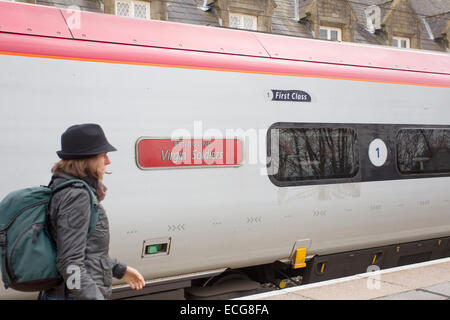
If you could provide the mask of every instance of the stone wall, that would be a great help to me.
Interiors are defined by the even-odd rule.
[[[354,37],[354,29],[357,22],[356,16],[351,7],[347,1],[325,0],[314,0],[309,7],[307,15],[314,32],[315,37],[319,39],[320,31],[320,26],[340,28],[342,31],[342,41],[353,41]]]
[[[383,31],[386,33],[388,45],[392,45],[392,38],[396,36],[401,37],[409,38],[411,48],[420,48],[421,29],[420,27],[421,23],[411,5],[409,0],[394,0],[383,19],[382,22]]]
[[[216,0],[214,4],[216,9],[217,14],[222,26],[229,27],[229,12],[244,14],[250,15],[257,16],[257,23],[258,31],[271,32],[272,28],[272,17],[273,11],[275,4],[274,0]]]

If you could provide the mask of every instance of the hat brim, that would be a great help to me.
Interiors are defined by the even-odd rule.
[[[61,150],[56,152],[59,158],[64,160],[79,159],[95,156],[99,154],[116,151],[118,150],[110,144],[108,143],[107,143],[96,149],[92,150],[91,150],[87,153],[75,153],[77,154],[66,153],[62,151]]]

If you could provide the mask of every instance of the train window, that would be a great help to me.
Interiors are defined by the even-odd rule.
[[[450,173],[450,129],[401,129],[397,135],[397,162],[398,168],[401,174],[440,173]]]
[[[350,178],[355,176],[359,169],[359,161],[357,151],[357,136],[354,130],[347,128],[281,128],[272,130],[271,136],[276,131],[278,143],[278,149],[274,145],[275,140],[271,138],[272,148],[272,159],[275,170],[271,172],[272,176],[280,182],[312,180],[325,179]]]

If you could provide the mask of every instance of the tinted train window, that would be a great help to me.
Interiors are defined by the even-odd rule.
[[[401,129],[397,135],[397,162],[400,173],[405,174],[428,173],[437,173],[450,172],[450,130],[442,129]]]
[[[282,128],[273,130],[278,133],[276,139],[271,139],[272,143],[278,140],[278,150],[274,150],[272,145],[272,154],[276,169],[273,173],[273,177],[280,182],[326,179],[347,178],[355,176],[359,168],[359,160],[356,152],[357,146],[357,136],[354,130],[346,128]]]

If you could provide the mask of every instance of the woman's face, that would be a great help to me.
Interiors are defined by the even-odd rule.
[[[104,179],[103,178],[107,165],[111,164],[111,162],[107,154],[108,153],[98,154],[96,161],[97,160],[96,166],[97,170],[96,169],[98,176],[99,174],[100,179]]]

